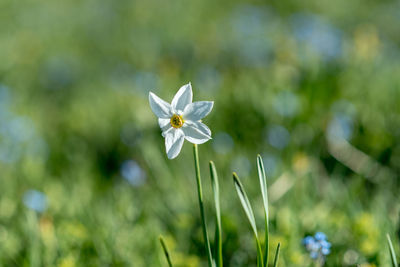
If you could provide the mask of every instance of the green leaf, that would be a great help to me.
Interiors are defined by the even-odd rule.
[[[173,266],[171,261],[169,253],[166,245],[162,237],[160,235],[159,239],[165,255],[168,263],[169,267],[172,267]]]
[[[391,240],[389,234],[387,234],[387,240],[389,248],[389,250],[391,258],[392,266],[394,267],[398,267],[396,256]]]
[[[265,233],[264,254],[264,262],[267,267],[268,264],[269,242],[269,222],[268,201],[267,183],[266,179],[265,170],[263,163],[262,157],[259,155],[257,155],[257,167],[259,179],[261,190],[263,200],[265,223]]]
[[[280,250],[280,243],[278,243],[276,250],[275,256],[274,259],[273,267],[276,267],[278,263]]]
[[[215,254],[216,266],[218,267],[222,267],[223,265],[222,248],[222,230],[221,223],[220,202],[219,185],[218,178],[216,170],[215,165],[211,160],[209,164],[210,168],[210,173],[212,185],[212,190],[213,188],[215,206],[216,214],[216,219],[215,240]]]
[[[253,231],[254,235],[258,238],[255,219],[254,214],[249,201],[246,193],[245,192],[244,188],[241,183],[236,173],[233,173],[233,178],[236,190],[240,200],[243,208],[249,221]]]
[[[265,266],[263,264],[263,256],[258,236],[255,219],[254,214],[247,196],[243,187],[236,173],[233,173],[233,178],[236,190],[240,200],[243,208],[249,221],[254,234],[255,239],[257,247],[257,266],[261,267]]]

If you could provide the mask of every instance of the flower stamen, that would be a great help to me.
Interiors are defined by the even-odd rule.
[[[171,126],[175,128],[181,128],[183,125],[184,121],[182,117],[182,116],[175,114],[171,117],[170,122]]]

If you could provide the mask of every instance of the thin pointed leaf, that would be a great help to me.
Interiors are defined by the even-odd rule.
[[[165,256],[167,260],[168,264],[169,267],[173,267],[170,257],[168,249],[162,237],[160,235],[159,240],[160,242],[164,252]]]
[[[219,185],[218,178],[216,170],[215,165],[211,160],[210,163],[210,170],[212,186],[213,191],[214,195],[215,208],[216,212],[216,219],[215,240],[215,256],[216,266],[218,267],[222,267],[223,265],[222,250],[222,230],[221,223],[220,202]]]
[[[267,267],[268,262],[269,244],[269,222],[268,201],[267,183],[266,179],[265,170],[263,163],[262,157],[259,155],[257,155],[257,167],[259,179],[261,190],[263,201],[264,210],[265,218],[265,233],[264,254],[264,262]]]
[[[263,264],[263,256],[262,251],[258,237],[258,236],[255,219],[254,214],[247,196],[243,187],[236,173],[233,173],[233,178],[236,190],[240,200],[243,208],[249,221],[254,234],[255,239],[257,247],[257,266],[261,267],[265,266]]]
[[[396,255],[390,238],[389,234],[387,234],[387,240],[389,248],[389,250],[391,258],[392,266],[394,267],[398,267]]]
[[[277,267],[278,262],[279,258],[280,248],[280,243],[278,243],[276,250],[275,256],[274,259],[273,267]]]
[[[233,178],[236,190],[240,200],[243,208],[249,221],[253,231],[254,235],[258,238],[255,219],[254,214],[247,196],[243,187],[236,173],[233,173]]]

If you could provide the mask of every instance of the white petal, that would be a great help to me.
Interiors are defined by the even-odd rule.
[[[167,134],[171,131],[175,130],[175,128],[173,128],[172,126],[168,128],[162,132],[162,136],[165,137],[166,137]]]
[[[213,107],[213,101],[198,101],[187,105],[183,113],[183,119],[185,120],[198,121],[200,120],[209,114]]]
[[[201,144],[206,142],[211,139],[211,132],[209,128],[207,126],[200,122],[191,122],[189,123],[185,123],[182,128],[183,131],[185,135],[185,139],[192,143],[197,144]]]
[[[184,134],[182,130],[180,129],[173,129],[169,131],[168,131],[165,136],[165,143],[167,155],[169,159],[171,159],[175,158],[179,154],[183,144],[184,140]]]
[[[208,135],[211,139],[211,131],[208,126],[207,126],[203,123],[199,121],[186,121],[184,125],[188,125],[196,128],[200,131],[206,135]]]
[[[150,106],[155,115],[160,118],[169,118],[173,115],[171,105],[160,98],[153,93],[151,91],[149,94],[149,98]]]
[[[158,121],[160,127],[163,132],[167,130],[172,127],[170,123],[170,119],[165,119],[159,118]]]
[[[182,86],[175,95],[172,101],[171,106],[177,111],[183,111],[188,104],[192,103],[192,91],[191,84],[189,83],[187,84]]]

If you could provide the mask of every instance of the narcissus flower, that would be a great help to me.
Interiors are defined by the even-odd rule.
[[[181,87],[173,98],[171,104],[166,102],[151,92],[149,94],[149,100],[151,108],[154,113],[158,118],[159,125],[162,131],[162,135],[165,139],[166,152],[169,159],[173,159],[179,154],[185,139],[190,142],[196,144],[201,144],[211,139],[211,131],[206,125],[201,122],[201,119],[208,115],[212,109],[213,105],[213,101],[204,101],[192,102],[193,92],[190,83]]]

